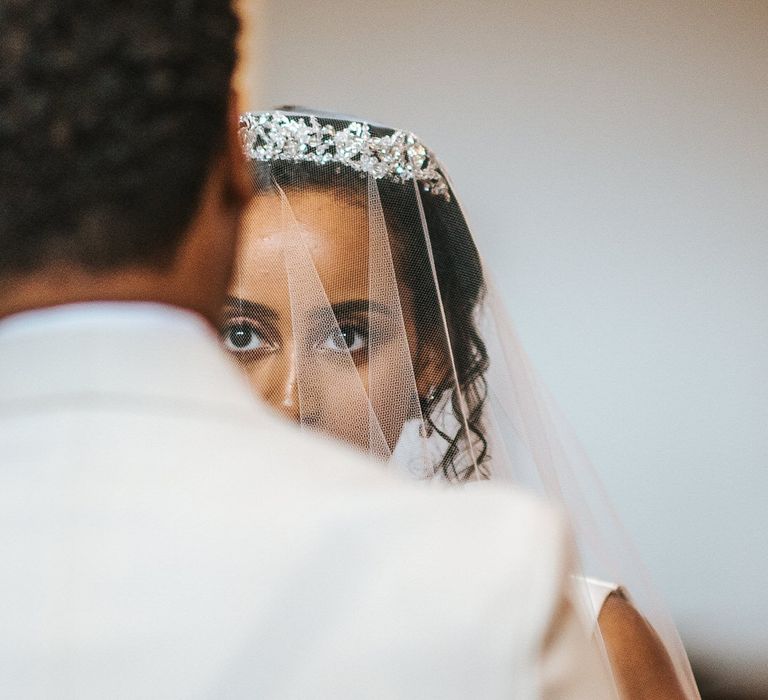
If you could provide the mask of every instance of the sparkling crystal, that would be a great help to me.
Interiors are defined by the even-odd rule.
[[[290,116],[279,111],[243,114],[240,121],[240,133],[246,157],[260,161],[279,160],[305,161],[323,164],[336,163],[338,168],[342,165],[377,179],[388,178],[397,182],[416,180],[424,191],[450,199],[450,190],[434,156],[413,133],[397,130],[379,137],[371,136],[369,124],[353,121],[341,130],[329,124],[321,125],[316,116],[302,117]]]

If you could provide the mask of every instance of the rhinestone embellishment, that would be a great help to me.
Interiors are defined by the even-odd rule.
[[[434,156],[413,133],[398,130],[383,136],[372,136],[368,123],[352,122],[340,130],[329,124],[322,125],[315,116],[290,116],[281,112],[244,113],[240,119],[240,133],[246,158],[261,161],[281,160],[314,162],[320,164],[342,164],[358,172],[368,174],[377,179],[387,178],[402,183],[415,179],[424,191],[450,200],[450,190]]]

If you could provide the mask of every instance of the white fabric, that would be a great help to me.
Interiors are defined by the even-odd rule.
[[[119,325],[123,331],[128,327],[166,331],[170,329],[184,329],[188,332],[199,332],[201,320],[195,313],[162,304],[147,302],[119,302],[103,301],[95,302],[74,303],[15,314],[0,321],[0,332],[4,337],[29,332],[43,332],[91,329],[101,330],[104,324],[108,327]]]
[[[601,611],[607,600],[612,594],[616,594],[626,598],[623,588],[617,584],[603,581],[589,577],[585,578],[590,598],[591,606],[594,616],[594,623],[596,626]]]
[[[575,592],[573,597],[578,600],[585,596],[589,599],[582,605],[578,606],[586,618],[586,622],[590,629],[596,631],[598,624],[599,616],[609,596],[615,593],[627,598],[625,591],[620,585],[587,576],[573,576]],[[461,490],[465,492],[494,488],[495,484],[489,481],[472,481],[461,484]],[[397,449],[392,457],[397,458]]]
[[[0,323],[0,689],[15,700],[111,700],[153,698],[608,698],[596,657],[566,598],[568,555],[559,519],[535,501],[513,491],[485,490],[472,495],[404,483],[315,436],[304,437],[257,406],[238,374],[221,355],[205,325],[186,314],[138,306],[61,308]]]

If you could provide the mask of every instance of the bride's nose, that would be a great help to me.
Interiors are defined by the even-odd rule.
[[[299,396],[297,363],[292,353],[274,367],[263,390],[263,397],[273,408],[291,420],[299,422],[301,418]]]

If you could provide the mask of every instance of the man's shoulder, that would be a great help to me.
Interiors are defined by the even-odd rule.
[[[209,434],[206,439],[215,442],[221,456],[249,454],[253,456],[252,467],[263,472],[268,481],[287,482],[298,491],[322,494],[329,500],[336,494],[350,504],[349,511],[363,517],[373,518],[390,511],[412,512],[447,527],[444,523],[451,521],[450,529],[472,530],[475,543],[492,540],[497,543],[497,535],[505,534],[509,540],[562,540],[563,523],[558,511],[538,498],[511,485],[492,482],[473,483],[461,486],[434,481],[416,481],[403,476],[392,465],[337,442],[319,433],[302,430],[262,408],[242,422],[219,427],[229,438]],[[365,510],[352,505],[366,503]]]
[[[564,586],[565,538],[559,516],[547,506],[520,491],[498,487],[462,488],[403,480],[386,466],[315,434],[305,434],[256,406],[254,412],[172,413],[118,411],[108,416],[73,411],[66,421],[47,422],[43,450],[28,449],[41,431],[37,420],[4,432],[16,458],[16,469],[5,469],[0,507],[17,514],[15,528],[5,528],[0,544],[21,542],[31,572],[50,537],[72,537],[99,545],[88,565],[102,571],[109,552],[120,552],[120,571],[140,572],[154,586],[181,579],[198,604],[163,607],[173,620],[187,619],[190,609],[237,609],[237,619],[251,618],[266,609],[278,612],[281,628],[261,630],[268,648],[285,639],[287,651],[307,642],[308,620],[332,619],[332,626],[312,625],[317,652],[369,673],[369,660],[378,658],[376,650],[389,649],[390,662],[381,669],[413,667],[412,649],[419,649],[417,674],[431,687],[439,677],[449,689],[471,678],[486,678],[492,687],[509,688],[531,675],[530,662],[537,657]],[[144,610],[122,576],[109,584]],[[68,489],[49,475],[61,473],[66,465]],[[48,525],[30,532],[27,526],[30,517]],[[60,523],[78,523],[78,531],[62,532]],[[82,523],[98,523],[98,529],[81,529]],[[228,596],[209,594],[226,588]],[[20,591],[26,574],[17,578]],[[71,519],[73,507],[82,515]],[[171,568],[156,564],[172,560]]]
[[[426,566],[447,566],[456,578],[474,578],[479,585],[482,580],[505,591],[536,586],[551,589],[565,567],[569,551],[565,523],[559,511],[538,498],[513,486],[487,482],[462,486],[430,481],[414,481],[402,476],[392,466],[314,434],[301,433],[292,426],[277,422],[262,426],[272,438],[270,452],[271,467],[282,472],[294,491],[313,508],[329,511],[329,517],[345,523],[343,527],[368,531],[371,537],[404,557],[410,550]]]
[[[417,505],[425,511],[449,514],[460,521],[466,517],[479,517],[485,520],[499,520],[514,528],[531,522],[556,532],[562,527],[559,513],[540,499],[512,485],[486,481],[459,485],[427,480],[414,480],[403,475],[391,464],[361,452],[316,432],[304,431],[265,411],[259,418],[258,430],[244,437],[252,446],[253,450],[268,451],[270,459],[285,465],[297,478],[301,473],[310,487],[330,490],[355,491],[358,496],[368,498],[384,507],[405,508]]]

